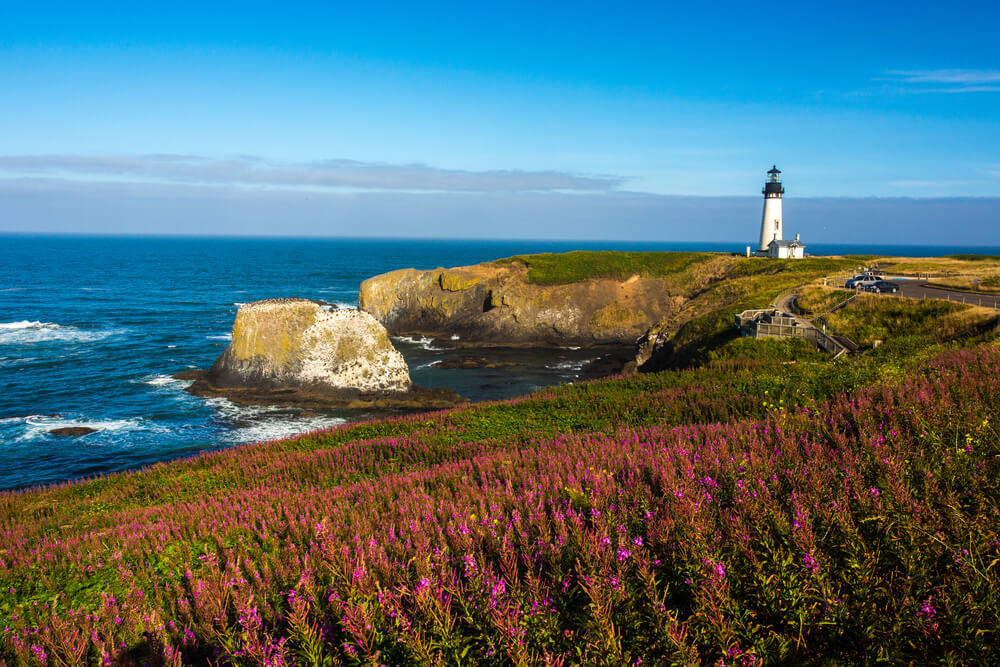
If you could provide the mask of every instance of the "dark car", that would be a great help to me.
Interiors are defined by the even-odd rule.
[[[899,290],[899,285],[890,281],[880,280],[864,288],[869,292],[882,293],[897,293]]]

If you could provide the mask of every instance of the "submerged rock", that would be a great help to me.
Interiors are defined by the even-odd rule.
[[[62,427],[49,430],[48,433],[52,435],[61,436],[81,436],[97,432],[98,429],[80,426],[73,427]]]
[[[517,362],[509,361],[492,360],[485,357],[461,357],[457,358],[445,359],[433,363],[434,367],[445,369],[495,369],[519,366],[524,365]]]
[[[384,327],[367,312],[344,309],[329,310],[317,302],[305,299],[270,299],[240,306],[234,322],[231,343],[208,371],[183,372],[174,377],[195,381],[188,390],[199,396],[223,396],[240,404],[274,404],[307,407],[376,407],[431,408],[451,406],[463,401],[456,393],[445,390],[430,390],[414,387],[405,360],[393,346]]]

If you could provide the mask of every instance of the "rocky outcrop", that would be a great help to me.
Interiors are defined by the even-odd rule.
[[[62,427],[49,430],[47,433],[58,436],[67,436],[76,437],[86,435],[97,432],[97,429],[87,427],[77,426],[75,427]]]
[[[305,407],[447,407],[463,400],[453,392],[413,387],[405,360],[393,346],[385,328],[368,313],[355,310],[339,310],[305,299],[270,299],[241,306],[235,318],[231,343],[208,371],[178,374],[195,381],[188,390],[200,396],[223,396],[239,403],[295,405]]]
[[[646,277],[635,275],[625,280],[594,278],[567,284],[540,285],[529,282],[527,267],[516,261],[428,271],[404,269],[373,277],[362,283],[359,296],[359,308],[371,314],[394,335],[419,334],[443,338],[458,336],[458,345],[632,345],[654,322],[670,320],[682,311],[690,296],[713,278],[712,262],[704,263],[698,274],[663,277]]]

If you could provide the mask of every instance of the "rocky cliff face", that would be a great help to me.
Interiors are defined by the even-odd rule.
[[[187,375],[196,381],[189,390],[202,396],[223,396],[240,403],[290,404],[306,407],[447,407],[463,400],[453,392],[413,387],[405,360],[392,345],[385,328],[368,313],[355,310],[328,310],[318,303],[304,299],[273,299],[241,305],[234,322],[231,343],[208,371]]]
[[[446,338],[457,335],[462,342],[475,344],[610,345],[632,345],[656,321],[669,321],[683,309],[691,294],[711,278],[711,270],[702,271],[704,275],[681,277],[653,278],[636,275],[624,280],[594,278],[563,285],[539,285],[528,282],[526,266],[514,264],[490,264],[425,271],[405,269],[373,277],[362,283],[359,296],[360,308],[371,314],[393,334],[422,334]]]

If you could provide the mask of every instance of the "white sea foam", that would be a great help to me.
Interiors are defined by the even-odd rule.
[[[300,417],[289,413],[288,409],[274,406],[239,406],[224,398],[210,398],[205,401],[216,409],[220,418],[229,424],[232,428],[224,437],[233,443],[246,443],[267,441],[291,436],[337,425],[348,422],[344,418],[322,415]]]
[[[11,287],[9,288],[0,288],[0,292],[7,292],[22,291],[27,288],[19,287]]]
[[[171,349],[175,348],[178,346],[176,345],[167,345],[166,348]]]
[[[93,342],[124,331],[125,330],[86,330],[71,326],[45,322],[24,320],[15,322],[0,323],[0,345],[20,345],[54,341],[77,342]]]
[[[321,306],[322,309],[329,312],[336,310],[358,310],[357,305],[353,303],[349,303],[341,301],[336,301],[331,303],[326,303]]]
[[[0,358],[0,367],[14,367],[31,362],[37,359],[33,357],[26,357],[24,358]]]
[[[99,420],[77,419],[48,415],[32,415],[16,419],[23,421],[23,430],[14,438],[19,441],[32,440],[49,436],[49,431],[60,428],[77,427],[84,427],[94,429],[99,432],[124,432],[140,430],[151,428],[151,424],[144,423],[141,418],[110,420]]]
[[[163,374],[148,376],[142,380],[142,383],[156,387],[161,387],[173,389],[183,389],[191,385],[193,381],[187,380],[182,380]]]
[[[546,367],[553,370],[572,371],[576,372],[581,370],[589,360],[583,359],[585,360],[567,360],[548,365]]]
[[[244,302],[233,302],[231,305],[236,307],[240,307],[246,305],[248,305]]]
[[[456,334],[454,334],[451,336],[451,340],[459,340],[460,338],[460,336]]]
[[[210,335],[206,336],[207,339],[212,340],[223,340],[232,341],[232,333],[225,333],[227,334]]]
[[[434,345],[434,340],[428,337],[422,336],[398,336],[400,337],[395,337],[398,341],[418,346],[426,350],[434,351],[443,349]]]

